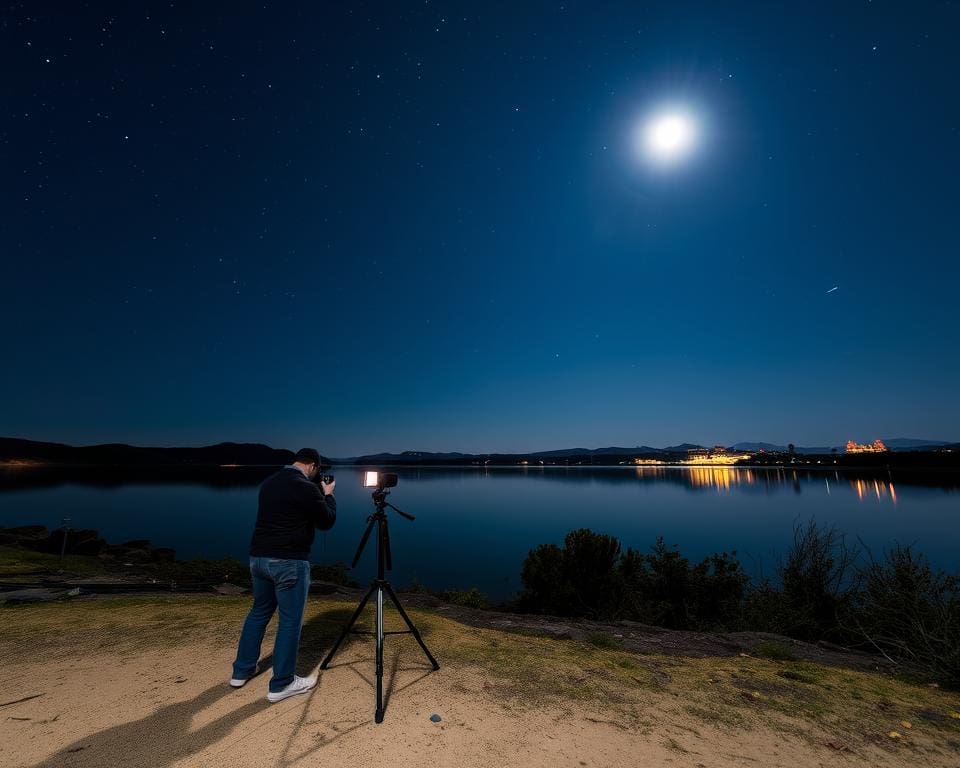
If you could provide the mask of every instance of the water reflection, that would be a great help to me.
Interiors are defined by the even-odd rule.
[[[737,550],[748,570],[776,561],[792,539],[794,523],[811,518],[834,526],[879,551],[895,542],[913,543],[938,566],[955,570],[960,543],[956,514],[960,476],[953,472],[819,470],[793,467],[663,466],[624,466],[616,467],[395,467],[401,481],[391,500],[418,519],[415,524],[399,523],[390,530],[395,548],[393,583],[400,585],[415,581],[439,589],[477,587],[498,599],[519,590],[523,562],[530,550],[543,543],[561,543],[568,532],[583,527],[616,536],[624,547],[646,550],[661,536],[695,561],[720,550]],[[257,508],[257,485],[276,468],[223,468],[203,471],[145,468],[119,473],[108,468],[38,468],[0,473],[0,526],[39,524],[55,529],[66,515],[77,528],[95,529],[111,543],[143,538],[177,550],[177,557],[246,557]],[[351,561],[371,508],[370,492],[361,486],[361,467],[336,466],[339,519],[336,528],[319,536],[313,553],[317,562]],[[358,565],[356,580],[365,581],[375,565],[368,559]]]
[[[850,484],[856,493],[859,501],[863,501],[872,496],[879,500],[883,500],[889,497],[893,504],[897,504],[897,494],[893,481],[882,482],[878,479],[866,480],[858,478],[851,480]]]
[[[695,467],[636,467],[632,474],[642,482],[679,482],[694,490],[711,489],[719,492],[728,491],[735,487],[759,486],[769,489],[776,486],[789,486],[797,494],[801,494],[805,486],[814,487],[810,482],[817,477],[811,473],[777,468],[768,470],[722,466],[699,466]],[[831,477],[837,482],[846,479],[860,501],[872,496],[879,500],[888,499],[893,503],[897,503],[896,489],[892,480],[879,478],[847,477],[836,471],[832,471],[829,476],[823,477],[827,495],[832,495]]]
[[[947,492],[960,491],[960,475],[942,472],[904,471],[791,469],[782,467],[682,466],[575,467],[388,467],[405,482],[427,483],[442,482],[471,483],[479,479],[528,479],[534,482],[581,484],[585,481],[607,485],[635,484],[678,485],[692,491],[731,491],[771,493],[790,488],[795,494],[825,491],[829,496],[837,486],[848,485],[859,501],[888,500],[895,505],[898,500],[897,487],[905,485],[935,487]],[[199,486],[222,491],[240,488],[255,488],[278,467],[144,467],[124,468],[102,467],[0,467],[0,493],[71,485],[108,489],[134,485],[166,485]],[[349,484],[361,485],[359,478],[363,468],[354,466],[336,466],[340,489]]]

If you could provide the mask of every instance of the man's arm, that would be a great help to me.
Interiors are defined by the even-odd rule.
[[[329,530],[336,523],[336,501],[333,495],[325,495],[318,486],[311,482],[301,484],[305,488],[304,495],[304,501],[309,511],[315,527],[320,530]]]

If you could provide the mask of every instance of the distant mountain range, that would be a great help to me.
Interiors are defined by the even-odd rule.
[[[107,444],[77,447],[59,443],[41,442],[17,438],[0,438],[0,462],[30,462],[60,464],[104,466],[217,466],[222,465],[277,466],[292,463],[294,452],[253,443],[222,443],[201,447],[141,447],[122,444]],[[551,463],[576,459],[576,463],[603,463],[638,457],[672,459],[681,458],[690,450],[705,448],[696,444],[683,443],[661,449],[648,446],[561,449],[528,453],[473,454],[458,452],[435,452],[407,451],[400,453],[385,452],[354,457],[325,459],[330,464],[421,464],[428,463],[451,464],[485,462],[517,463],[524,460]],[[893,451],[932,450],[949,446],[960,448],[960,444],[938,441],[907,438],[895,438],[882,441]],[[747,453],[786,453],[789,447],[763,442],[739,442],[728,448]],[[832,447],[798,447],[793,450],[797,454],[830,454]],[[837,452],[842,454],[845,446],[836,446]]]
[[[466,462],[480,460],[491,461],[504,460],[513,463],[520,459],[566,459],[575,457],[579,459],[610,457],[680,457],[689,451],[713,447],[689,443],[682,443],[678,445],[658,448],[648,446],[562,449],[529,453],[497,453],[487,454],[439,453],[408,451],[400,453],[381,453],[333,460],[334,463],[352,464],[401,463],[415,462],[420,463],[433,461],[444,463],[459,460]],[[893,451],[930,450],[956,444],[947,441],[941,441],[901,438],[882,440]],[[746,453],[786,453],[790,447],[764,442],[741,442],[727,448]],[[845,452],[845,445],[838,446],[808,447],[796,446],[793,453],[805,455],[825,455],[836,449],[837,453]]]
[[[174,466],[213,466],[225,464],[275,466],[287,464],[293,460],[294,452],[287,450],[277,449],[261,444],[239,443],[224,443],[196,448],[170,447],[140,447],[123,444],[107,444],[77,447],[58,443],[40,442],[16,438],[0,438],[0,461],[28,461],[44,463],[107,466],[146,466],[151,465]]]

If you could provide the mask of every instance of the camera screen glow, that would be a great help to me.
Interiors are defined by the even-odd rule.
[[[378,471],[366,471],[364,477],[364,487],[376,487],[378,484]]]

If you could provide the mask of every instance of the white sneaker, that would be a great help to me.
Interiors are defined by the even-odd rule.
[[[295,695],[306,693],[316,685],[317,681],[316,676],[304,677],[295,676],[293,681],[280,691],[276,692],[269,692],[267,698],[270,702],[274,703]]]
[[[231,678],[229,681],[230,686],[237,688],[243,687],[247,682],[258,674],[260,668],[255,667],[252,673],[250,678]]]

